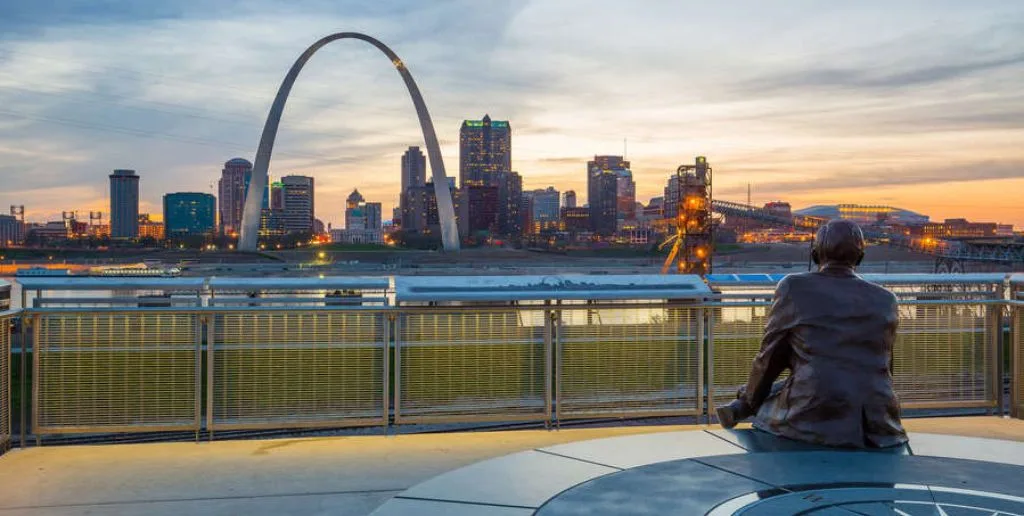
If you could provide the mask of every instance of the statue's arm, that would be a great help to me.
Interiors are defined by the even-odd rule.
[[[747,384],[741,391],[740,400],[743,406],[740,411],[741,418],[748,417],[756,413],[771,391],[773,382],[789,367],[791,349],[789,337],[795,316],[794,307],[789,295],[788,283],[781,282],[775,294],[759,353],[754,358]]]
[[[891,318],[895,321],[891,326],[887,328],[885,337],[886,341],[886,347],[889,351],[889,376],[892,377],[894,373],[894,348],[900,319],[899,316],[899,309],[898,304],[894,298],[892,302],[891,313]]]

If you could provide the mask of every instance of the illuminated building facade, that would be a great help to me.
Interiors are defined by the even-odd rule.
[[[140,214],[138,218],[139,238],[151,238],[160,241],[164,240],[166,236],[165,224],[163,222],[159,222],[152,220],[150,214]]]
[[[586,207],[562,207],[561,213],[560,229],[574,235],[590,231],[590,210]]]
[[[621,230],[630,229],[636,227],[636,215],[637,211],[636,206],[635,184],[630,169],[620,169],[615,171],[616,175],[616,229]]]
[[[559,227],[560,223],[560,205],[561,199],[560,192],[551,186],[545,189],[539,189],[527,192],[524,196],[530,197],[530,225],[529,232],[536,233],[546,229],[555,229]]]
[[[220,230],[223,234],[235,236],[240,232],[242,217],[248,186],[252,176],[252,163],[242,158],[233,158],[225,163],[222,171],[222,175],[218,182],[218,187]]]
[[[30,225],[27,230],[28,239],[45,242],[64,241],[71,237],[72,231],[67,221],[51,221],[40,225]]]
[[[612,236],[616,231],[618,224],[620,182],[625,184],[632,181],[632,175],[629,169],[630,163],[624,160],[622,156],[595,156],[593,160],[587,162],[588,199],[590,218],[590,228],[597,234],[603,236]],[[633,196],[628,209],[632,211],[635,201],[635,186]],[[628,187],[624,187],[627,193]]]
[[[88,237],[97,238],[106,238],[110,236],[110,228],[109,224],[91,224],[88,228],[86,233]]]
[[[295,232],[312,232],[314,217],[314,181],[312,177],[294,175],[281,177],[281,181],[283,188],[283,228],[286,233]]]
[[[168,193],[163,199],[164,230],[167,238],[199,236],[212,236],[216,230],[216,200],[214,196],[209,194],[192,192]],[[140,220],[140,229],[142,224]]]
[[[480,120],[464,120],[460,130],[460,188],[468,185],[483,186],[499,186],[501,174],[511,172],[511,130],[508,121],[492,121],[488,114]]]
[[[911,211],[889,206],[875,205],[840,204],[831,206],[827,205],[814,206],[795,212],[799,215],[824,218],[829,220],[838,219],[844,219],[853,221],[861,225],[895,224],[909,226],[919,226],[928,223],[928,217]]]
[[[995,223],[981,222],[971,222],[962,218],[948,219],[941,223],[928,223],[921,227],[921,232],[922,236],[938,239],[959,239],[982,238],[991,238],[999,236],[999,225]]]
[[[461,197],[465,199],[462,208],[463,229],[470,232],[487,231],[495,233],[515,234],[519,232],[519,207],[522,188],[521,178],[511,170],[511,129],[508,121],[496,121],[486,115],[480,120],[465,120],[460,129],[460,179]]]
[[[522,202],[522,178],[516,171],[500,174],[500,183],[498,191],[497,230],[504,235],[518,235],[522,233],[520,206]]]

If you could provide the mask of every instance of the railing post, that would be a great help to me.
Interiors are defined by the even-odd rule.
[[[392,337],[397,343],[398,337],[398,333],[395,327],[397,318],[395,312],[389,312],[382,317],[383,331],[383,343],[382,374],[383,378],[382,393],[382,417],[385,434],[390,424],[390,411],[391,403],[390,380],[390,365],[391,345]]]
[[[32,395],[31,399],[32,407],[31,425],[36,438],[36,445],[41,446],[41,436],[36,430],[38,426],[39,402],[40,379],[39,370],[39,362],[37,354],[40,334],[40,317],[38,314],[33,317],[32,324],[32,347],[33,351],[32,356],[33,367],[32,384]],[[24,422],[22,435],[24,440]],[[26,447],[23,441],[22,448]]]
[[[0,318],[0,368],[0,456],[8,451],[13,444],[13,418],[11,357],[13,356],[13,344],[12,325],[15,315],[8,314]]]
[[[992,398],[989,399],[995,403],[994,411],[990,410],[990,414],[1001,416],[1003,413],[1003,402],[1004,398],[1003,391],[1002,360],[1001,346],[1002,336],[1002,327],[1001,323],[1002,305],[990,305],[986,308],[987,312],[987,324],[991,334],[988,342],[989,348],[992,358],[992,369],[989,376],[993,386]]]
[[[196,312],[195,339],[195,373],[194,392],[195,399],[194,403],[195,425],[195,442],[199,441],[202,428],[202,410],[203,406],[202,402],[203,386],[202,369],[204,326],[207,316]]]
[[[707,412],[705,412],[704,393],[704,365],[705,323],[704,319],[705,315],[704,307],[696,308],[696,321],[697,325],[696,330],[697,364],[696,389],[697,417],[698,422],[705,417],[710,417],[711,405],[707,405]]]
[[[545,412],[546,416],[545,427],[550,428],[554,419],[553,408],[554,404],[553,395],[554,369],[554,354],[555,330],[556,322],[558,315],[555,311],[549,309],[544,311],[544,340],[545,372],[544,376],[545,392]],[[550,301],[545,301],[545,304],[550,305]]]
[[[561,328],[561,311],[560,309],[553,312],[552,325],[552,370],[554,378],[553,385],[554,385],[553,402],[554,406],[553,413],[554,421],[556,430],[560,428],[561,414],[561,410],[563,406],[561,385],[562,375],[562,345],[563,347]],[[560,301],[555,304],[561,305]]]
[[[403,317],[403,313],[397,313],[395,317],[394,326],[395,330],[394,363],[395,366],[394,371],[394,403],[393,420],[396,425],[400,423],[401,413],[401,334],[401,328]]]
[[[711,425],[715,404],[714,363],[715,352],[714,348],[715,310],[709,310],[707,314],[707,416],[707,423]]]
[[[1011,416],[1020,419],[1024,419],[1024,309],[1019,305],[1015,305],[1011,313],[1013,318],[1012,335],[1011,366]]]
[[[215,431],[214,410],[214,401],[216,393],[214,376],[215,358],[215,335],[216,317],[212,314],[208,316],[206,323],[207,351],[206,393],[207,397],[206,410],[206,427],[208,440],[213,440]]]
[[[28,330],[32,317],[23,314],[20,332],[21,336],[20,346],[21,350],[19,365],[20,370],[19,393],[20,401],[19,406],[20,446],[23,450],[26,446],[28,412],[27,407],[28,392],[27,371],[28,349],[27,345],[28,341]],[[33,341],[33,350],[36,344]]]

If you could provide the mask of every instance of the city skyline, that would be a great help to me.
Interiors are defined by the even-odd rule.
[[[403,57],[428,98],[450,177],[455,177],[460,123],[484,113],[512,123],[515,142],[511,168],[523,176],[523,191],[551,186],[580,193],[579,205],[587,204],[585,162],[597,155],[626,155],[632,166],[638,201],[658,196],[675,167],[703,154],[716,164],[716,197],[741,203],[751,182],[754,205],[782,198],[797,207],[846,202],[899,206],[939,219],[958,217],[1024,225],[1024,208],[1017,198],[1024,185],[1024,97],[1015,91],[1024,74],[1024,48],[1018,39],[1024,8],[992,2],[888,5],[878,2],[821,9],[795,3],[767,6],[747,4],[740,15],[700,4],[650,3],[644,13],[625,12],[618,4],[526,3],[497,3],[481,9],[462,4],[327,7],[302,1],[286,7],[238,6],[201,11],[197,2],[173,2],[152,13],[115,2],[95,12],[19,5],[0,39],[0,141],[5,189],[0,203],[25,205],[29,221],[57,220],[62,210],[108,210],[106,176],[114,169],[135,169],[141,178],[141,213],[159,214],[162,194],[179,191],[211,193],[223,162],[234,155],[252,160],[265,111],[288,64],[310,40],[336,30],[359,29],[377,35]],[[338,227],[344,215],[344,199],[355,187],[390,213],[399,196],[399,158],[409,146],[423,145],[400,81],[372,50],[341,42],[310,62],[285,115],[271,175],[309,175],[317,182],[317,217]],[[616,39],[577,29],[603,21],[618,20]],[[226,41],[212,27],[242,27],[258,37]],[[407,19],[425,20],[424,26],[408,31]]]

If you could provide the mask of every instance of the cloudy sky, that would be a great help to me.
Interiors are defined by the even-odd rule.
[[[331,0],[2,0],[0,4],[0,205],[25,204],[29,220],[52,219],[63,210],[107,210],[107,176],[113,168],[135,168],[142,177],[143,211],[160,212],[160,196],[169,191],[211,191],[225,160],[238,156],[252,159],[270,102],[289,65],[313,40],[336,31],[361,31],[383,40],[403,58],[427,100],[442,146],[449,175],[458,174],[458,124],[486,113],[513,124],[513,167],[523,175],[526,189],[554,186],[585,194],[585,161],[595,154],[621,154],[625,138],[640,201],[659,194],[672,170],[701,153],[715,166],[715,197],[744,202],[749,182],[755,204],[782,198],[798,206],[844,202],[891,204],[940,218],[957,216],[1024,224],[1024,2],[1002,0],[952,0],[831,2],[554,0],[347,1]],[[337,225],[343,218],[343,199],[354,187],[389,210],[398,198],[399,158],[406,147],[423,142],[414,112],[398,74],[375,48],[349,39],[328,45],[307,65],[288,102],[271,165],[272,175],[305,174],[316,177],[316,216]]]

